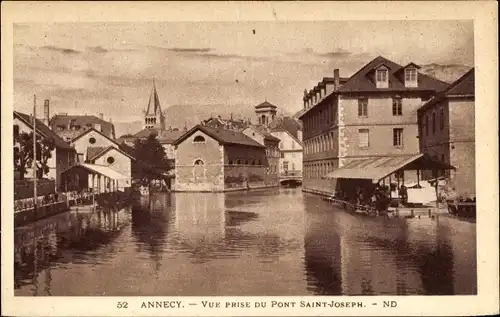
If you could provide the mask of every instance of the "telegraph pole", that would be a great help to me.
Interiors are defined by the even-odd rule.
[[[36,103],[36,95],[34,95],[33,114],[33,160],[32,164],[33,168],[33,174],[34,194],[34,212],[38,211],[37,210],[37,174],[36,153]]]

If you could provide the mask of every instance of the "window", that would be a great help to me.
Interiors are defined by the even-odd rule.
[[[359,99],[358,100],[358,117],[367,117],[368,115],[368,99],[366,98],[361,98]]]
[[[204,162],[200,159],[199,159],[195,161],[194,165],[196,165],[200,166],[204,165]]]
[[[233,165],[233,161],[231,160],[229,160],[229,165]]]
[[[283,168],[286,172],[288,169],[288,161],[284,161],[283,164]]]
[[[115,159],[111,156],[107,158],[107,163],[109,164],[113,164],[115,161]]]
[[[441,154],[441,161],[444,162],[445,162],[445,158],[444,154]]]
[[[440,130],[443,130],[444,128],[444,109],[442,108],[440,108],[440,119],[439,117],[440,121],[439,123],[440,127]]]
[[[392,103],[392,110],[393,116],[402,116],[402,98],[393,98]]]
[[[18,137],[19,135],[19,125],[14,125],[13,128],[13,133],[14,137]]]
[[[401,128],[397,128],[393,129],[393,145],[396,146],[402,146],[403,144],[403,129]]]
[[[205,138],[203,136],[197,135],[199,136],[196,136],[193,140],[194,143],[203,143],[205,142]]]
[[[432,133],[434,134],[436,130],[436,115],[434,111],[432,114]]]
[[[413,68],[408,68],[406,69],[405,70],[405,86],[408,87],[417,87],[417,69]]]
[[[380,69],[376,70],[376,84],[377,88],[387,88],[388,86],[388,70],[386,69]]]
[[[249,164],[247,159],[246,161],[245,159],[245,163],[243,164],[248,165]]]
[[[94,137],[90,137],[89,139],[89,143],[91,144],[95,144],[96,143],[96,139]]]
[[[358,131],[359,135],[359,139],[358,141],[359,147],[368,147],[369,145],[369,129],[359,129]]]
[[[285,157],[284,152],[281,152],[281,158],[284,158]]]

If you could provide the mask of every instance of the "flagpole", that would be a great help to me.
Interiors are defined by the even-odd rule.
[[[36,95],[34,95],[33,114],[33,163],[32,161],[33,167],[33,174],[34,194],[34,212],[38,211],[37,210],[37,174],[36,153]]]

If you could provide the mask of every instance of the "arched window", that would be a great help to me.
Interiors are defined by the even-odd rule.
[[[261,124],[265,124],[266,122],[266,117],[267,116],[263,115],[261,117]]]
[[[248,165],[248,160],[245,160],[245,165]]]
[[[205,138],[202,136],[199,135],[195,137],[193,141],[195,143],[203,143],[205,142]]]
[[[194,165],[196,165],[203,166],[204,164],[204,162],[200,159],[199,159],[195,161]]]

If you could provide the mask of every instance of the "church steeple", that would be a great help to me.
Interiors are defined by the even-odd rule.
[[[155,83],[155,79],[153,79],[153,86],[145,113],[144,124],[144,128],[152,128],[160,130],[165,130],[165,118],[162,111]]]

